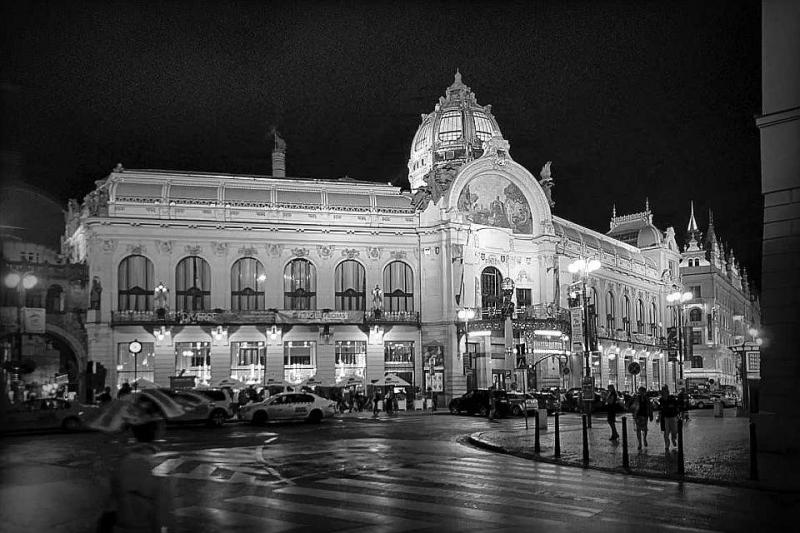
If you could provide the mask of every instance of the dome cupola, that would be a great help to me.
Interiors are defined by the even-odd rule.
[[[445,96],[440,98],[432,113],[422,116],[421,123],[412,142],[408,164],[409,172],[409,182],[413,192],[425,184],[424,178],[435,166],[444,165],[459,167],[464,163],[479,157],[483,154],[483,142],[501,134],[497,122],[492,114],[490,105],[482,106],[477,103],[474,93],[462,82],[461,73],[457,70],[453,84],[447,88]]]

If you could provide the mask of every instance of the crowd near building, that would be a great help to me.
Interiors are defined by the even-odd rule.
[[[577,388],[588,371],[599,388],[613,383],[621,390],[695,384],[709,387],[738,386],[738,362],[730,348],[760,322],[758,300],[744,269],[716,236],[710,216],[706,232],[699,231],[692,208],[686,243],[679,247],[672,227],[658,228],[647,199],[639,213],[612,215],[607,233],[589,229],[554,215],[550,163],[543,160],[537,176],[514,160],[490,106],[482,106],[457,72],[453,83],[421,122],[412,140],[408,164],[410,190],[370,181],[286,177],[288,147],[276,133],[272,147],[272,173],[264,176],[116,168],[80,202],[70,201],[61,252],[66,263],[86,265],[85,349],[80,366],[103,365],[111,386],[144,378],[165,387],[176,377],[195,376],[198,384],[231,377],[252,385],[284,380],[294,384],[312,377],[331,384],[352,379],[368,384],[392,372],[418,390],[438,392],[445,400],[473,388]],[[14,358],[13,343],[5,342],[4,359]]]

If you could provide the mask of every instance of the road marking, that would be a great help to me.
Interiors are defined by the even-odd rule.
[[[285,478],[275,469],[268,464],[263,454],[263,446],[224,449],[220,448],[187,452],[176,458],[177,452],[163,452],[156,454],[156,457],[163,458],[162,462],[153,468],[152,474],[159,477],[173,477],[209,481],[220,483],[245,484],[260,486],[270,486],[292,484],[291,480]]]

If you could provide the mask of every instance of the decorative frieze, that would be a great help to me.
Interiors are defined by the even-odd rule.
[[[228,242],[212,242],[212,248],[215,255],[222,257],[226,255],[228,250]]]
[[[265,248],[268,254],[272,257],[279,257],[282,255],[284,246],[281,244],[265,244]]]
[[[171,254],[174,246],[174,241],[167,241],[155,240],[155,244],[157,252],[161,254]]]
[[[334,247],[327,245],[317,245],[317,252],[318,256],[322,259],[327,260],[332,258],[333,252]]]
[[[238,253],[239,255],[247,257],[253,257],[257,255],[257,251],[256,248],[252,247],[248,247],[242,246],[244,247],[239,248]]]
[[[370,260],[375,261],[379,260],[380,259],[382,254],[382,250],[380,248],[376,247],[368,247],[367,250],[367,256]]]
[[[198,255],[202,253],[202,247],[198,245],[193,246],[191,245],[186,245],[185,248],[185,252],[190,255],[194,256]]]
[[[341,251],[341,256],[349,259],[353,259],[360,256],[360,252],[358,250],[354,249],[346,249]]]
[[[299,258],[306,257],[309,255],[309,250],[305,248],[293,248],[291,251],[292,255]]]
[[[129,244],[127,247],[127,253],[134,255],[142,255],[146,253],[146,248],[140,243],[135,244]],[[111,251],[116,248],[116,244],[112,241],[104,241],[103,247],[104,251]],[[108,243],[109,248],[106,248],[107,244]]]

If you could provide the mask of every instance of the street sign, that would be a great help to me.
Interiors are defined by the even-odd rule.
[[[629,363],[627,368],[629,373],[633,375],[638,375],[641,371],[641,367],[639,363],[635,361]]]
[[[590,376],[585,376],[582,380],[582,398],[585,400],[593,400],[594,396],[594,379]]]

